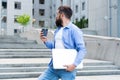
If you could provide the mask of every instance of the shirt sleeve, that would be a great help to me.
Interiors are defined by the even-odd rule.
[[[54,48],[54,42],[52,41],[47,41],[43,44],[45,44],[47,48],[51,49]]]
[[[83,38],[83,34],[81,30],[78,30],[74,31],[74,41],[77,52],[77,55],[75,59],[73,64],[76,66],[78,66],[80,64],[84,57],[86,53],[86,50]]]

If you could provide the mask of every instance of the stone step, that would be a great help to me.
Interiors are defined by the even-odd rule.
[[[119,80],[120,78],[120,76],[118,75],[99,75],[101,76],[97,75],[99,76],[76,76],[76,79],[74,80]],[[38,77],[34,78],[16,78],[12,79],[13,80],[37,80]],[[11,80],[11,79],[1,79],[4,80]]]
[[[0,80],[3,79],[11,79],[11,80],[15,78],[35,78],[39,76],[39,74],[40,76],[42,72],[14,72],[10,73],[0,73]]]
[[[18,43],[14,44],[9,44],[5,43],[7,44],[2,44],[0,47],[0,49],[35,49],[46,48],[46,46],[42,44],[16,44]]]
[[[17,56],[22,55],[52,55],[51,52],[43,51],[45,52],[39,52],[35,51],[37,52],[30,51],[28,52],[0,52],[0,56],[5,55],[3,56],[8,55],[19,55]]]
[[[51,55],[28,55],[24,54],[26,55],[0,55],[0,59],[3,58],[51,58]]]
[[[12,79],[13,80],[37,80],[37,76],[36,78],[16,78]],[[4,80],[11,80],[11,79],[1,79]]]
[[[24,60],[24,58],[17,59],[15,58],[13,59],[2,59],[0,60],[1,64],[0,62],[0,67],[4,67],[2,66],[6,67],[4,66],[9,67],[16,67],[14,66],[21,67],[28,67],[26,66],[31,67],[37,67],[35,66],[39,67],[43,66],[47,66],[50,60],[51,59],[37,58],[28,58]],[[83,64],[85,66],[93,66],[91,67],[97,66],[104,66],[102,67],[111,66],[109,67],[114,66],[112,63],[108,62],[105,63],[104,61],[104,63],[100,62],[95,62],[97,63],[90,62],[92,63],[84,61]],[[101,65],[101,64],[102,64],[103,65]]]
[[[4,68],[7,69],[11,69],[9,68],[13,69],[11,68],[17,69],[15,68],[19,69],[18,68],[22,69],[20,68],[24,69],[28,68],[27,69],[31,68],[30,69],[33,67],[34,69],[36,66],[36,70],[38,68],[44,67],[43,68],[48,66],[48,61],[49,63],[48,59],[46,63],[44,60],[45,59],[42,60],[42,57],[39,61],[38,59],[39,62],[38,63],[31,63],[33,62],[29,63],[25,63],[25,59],[22,63],[15,63],[17,64],[10,63],[12,64],[8,63],[10,64],[6,63],[7,64],[3,63],[5,64],[0,64],[0,68],[4,70]],[[109,70],[107,69],[111,70],[115,70],[119,68],[118,67],[109,62],[103,62],[105,63],[101,62],[95,62],[97,63],[93,62],[88,62],[84,61],[83,66],[84,64],[84,68],[81,70]],[[19,59],[15,59],[16,62],[20,62]],[[33,59],[31,60],[35,60],[37,62],[36,59],[31,58]],[[41,61],[42,61],[44,61],[42,64]],[[14,62],[13,60],[12,62]]]
[[[0,68],[0,72],[3,73],[18,72],[43,72],[46,68],[47,70],[47,66],[45,67],[10,67],[4,68]]]
[[[0,64],[0,68],[3,68],[1,67],[6,68],[10,68],[15,67],[20,68],[18,67],[22,68],[27,67],[25,68],[34,67],[47,67],[48,65],[48,63],[43,63],[39,62],[41,63],[19,63],[13,64],[15,63],[7,64]],[[47,59],[47,61],[48,61],[48,60]]]
[[[16,40],[20,39],[23,40],[27,40],[27,38],[26,37],[14,36],[0,36],[0,40],[4,39],[9,40]]]
[[[118,70],[119,68],[117,66],[113,65],[104,65],[92,66],[85,66],[85,64],[82,70]]]
[[[41,67],[43,66],[39,67],[35,66],[37,67],[0,67],[0,71],[1,73],[12,72],[43,72],[46,68],[47,70],[47,66],[45,66]],[[111,66],[107,65],[109,66],[84,66],[84,68],[82,69],[76,69],[79,71],[87,71],[92,70],[90,71],[95,70],[118,70],[118,67],[116,66]]]
[[[2,39],[1,41],[0,39],[0,44],[36,44],[38,43],[34,40],[20,40],[22,39],[18,40],[20,39],[12,40],[13,39],[10,40],[6,39]]]
[[[77,72],[77,76],[89,76],[102,75],[120,75],[120,70],[87,70],[89,71],[85,70],[87,71],[79,71]]]
[[[42,72],[14,72],[10,73],[0,73],[0,79],[8,79],[21,78],[35,78],[39,76],[39,74],[40,76]],[[77,72],[77,76],[86,76],[99,75],[120,75],[120,70],[96,70],[92,71],[79,71]]]
[[[19,58],[15,58],[13,59],[0,59],[0,67],[4,67],[2,66],[6,67],[4,66],[13,67],[11,66],[15,67],[13,66],[22,67],[26,67],[27,66],[32,67],[39,66],[39,67],[43,65],[46,66],[47,66],[48,62],[49,64],[50,58],[29,58],[25,59],[23,58],[17,59]],[[83,65],[86,66],[109,66],[107,65],[111,66],[114,64],[111,62],[106,61],[92,60],[88,59],[84,59],[83,61]]]
[[[0,52],[33,52],[31,51],[36,52],[45,52],[43,51],[47,52],[46,51],[48,52],[52,50],[46,48],[42,48],[40,49],[0,49]],[[41,45],[43,45],[42,43]]]
[[[51,50],[47,49],[18,49],[16,50],[12,49],[6,50],[8,49],[2,49],[4,50],[0,50],[0,54],[1,56],[4,55],[51,55]]]
[[[26,55],[0,55],[0,59],[3,58],[51,58],[51,55],[28,55],[24,54]]]

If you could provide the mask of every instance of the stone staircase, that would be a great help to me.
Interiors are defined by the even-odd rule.
[[[46,69],[50,59],[51,55],[51,51],[44,46],[44,44],[37,44],[37,42],[35,41],[27,40],[26,38],[14,37],[0,37],[0,80],[33,80],[37,79],[38,76]],[[84,66],[82,70],[80,69],[78,69],[77,76],[88,76],[105,75],[120,75],[120,72],[119,67],[116,66],[111,63],[112,62],[98,60],[84,59]]]

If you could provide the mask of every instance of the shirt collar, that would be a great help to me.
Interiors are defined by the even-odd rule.
[[[73,22],[69,22],[69,24],[63,28],[70,28],[70,26],[72,23]]]

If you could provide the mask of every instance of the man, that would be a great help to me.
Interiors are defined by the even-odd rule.
[[[59,80],[57,79],[66,80],[75,80],[76,73],[76,69],[75,68],[80,64],[83,59],[85,55],[86,51],[83,38],[83,34],[81,30],[70,21],[72,15],[72,11],[70,7],[66,6],[60,6],[58,9],[56,19],[56,24],[57,28],[54,33],[54,41],[52,42],[53,41],[48,41],[46,36],[43,36],[43,34],[41,31],[40,37],[41,39],[44,43],[49,49],[57,49],[55,48],[64,49],[76,49],[77,53],[77,55],[75,59],[73,64],[69,65],[65,65],[66,69],[54,69],[53,66],[53,62],[52,58],[51,61],[50,61],[48,69],[40,76],[39,76],[38,80]]]

